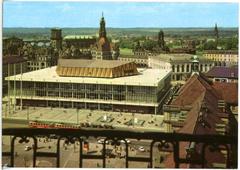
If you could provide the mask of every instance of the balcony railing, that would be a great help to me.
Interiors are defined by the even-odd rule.
[[[36,168],[36,162],[37,158],[42,157],[56,158],[56,167],[60,167],[60,160],[61,156],[60,149],[60,141],[65,140],[65,142],[72,143],[79,142],[79,167],[83,167],[83,160],[93,159],[102,161],[102,167],[105,168],[107,155],[106,145],[106,141],[112,141],[112,145],[119,145],[121,139],[125,141],[125,168],[129,168],[129,162],[133,161],[138,162],[144,162],[148,163],[148,168],[154,168],[153,159],[156,155],[153,154],[153,149],[158,143],[158,150],[163,151],[168,150],[172,152],[173,156],[173,164],[175,168],[179,168],[183,164],[196,164],[202,168],[209,168],[207,165],[208,161],[206,157],[208,147],[219,148],[214,150],[220,150],[225,152],[226,159],[225,164],[225,168],[237,168],[237,136],[208,135],[196,135],[173,133],[147,132],[141,132],[114,130],[78,129],[51,129],[29,128],[5,128],[2,132],[2,136],[11,136],[10,152],[3,152],[3,157],[10,157],[10,167],[14,167],[15,163],[15,146],[17,141],[21,143],[25,142],[28,143],[31,138],[34,144],[32,158],[32,166]],[[149,141],[149,150],[148,157],[136,157],[129,155],[129,144],[126,139],[130,139],[145,140]],[[101,137],[105,139],[102,145],[103,149],[101,155],[89,155],[84,152],[84,141],[90,137]],[[41,152],[37,149],[39,144],[38,137],[43,136],[48,137],[53,135],[57,136],[56,152]],[[190,154],[184,157],[180,156],[181,142],[185,143],[189,141],[189,148],[185,150]],[[200,154],[197,159],[190,156],[196,145],[200,146]]]

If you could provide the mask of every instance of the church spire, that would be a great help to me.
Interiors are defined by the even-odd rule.
[[[103,14],[103,11],[102,13],[102,17],[100,21],[100,25],[99,34],[99,38],[104,37],[106,38],[106,33],[105,22]]]
[[[217,23],[215,23],[214,34],[217,39],[219,38],[219,33],[217,25]]]

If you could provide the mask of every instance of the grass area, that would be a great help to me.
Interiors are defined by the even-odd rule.
[[[124,48],[120,48],[120,54],[125,55],[134,55],[132,51],[132,49]]]

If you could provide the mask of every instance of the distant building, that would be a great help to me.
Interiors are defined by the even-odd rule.
[[[51,39],[50,43],[51,41],[51,46],[54,48],[58,50],[61,50],[62,48],[62,30],[60,29],[54,28],[56,29],[51,29]]]
[[[162,106],[165,99],[170,89],[171,74],[171,70],[161,69],[137,69],[135,64],[131,62],[126,62],[115,60],[75,60],[67,59],[65,60],[60,60],[58,66],[22,74],[15,77],[9,77],[5,79],[10,81],[11,92],[10,95],[12,103],[22,106],[30,105],[31,106],[54,107],[89,109],[115,111],[152,114],[161,114]],[[14,79],[16,84],[14,91]]]
[[[81,50],[88,50],[92,47],[91,46],[95,44],[97,40],[95,36],[81,35],[68,35],[64,37],[64,43],[67,48],[71,48],[72,46],[76,48],[79,48]]]
[[[238,82],[238,66],[227,67],[221,66],[216,66],[214,67],[206,73],[206,76],[214,82],[218,82],[216,81],[223,82],[230,82],[234,83]]]
[[[195,48],[183,47],[181,48],[170,48],[169,54],[170,53],[177,54],[181,53],[192,54],[196,54],[196,49]]]
[[[107,37],[107,34],[105,26],[105,21],[103,15],[100,21],[99,37],[98,38],[94,36],[84,35],[68,35],[64,37],[63,42],[62,49],[60,52],[60,58],[67,59],[86,59],[105,60],[117,60],[117,59],[119,55],[119,48],[117,44],[109,41]]]
[[[203,56],[206,57],[208,59],[213,61],[215,66],[225,66],[238,65],[238,51],[230,50],[205,50]]]
[[[187,80],[190,76],[193,68],[192,67],[192,59],[193,55],[187,54],[161,54],[159,55],[153,55],[149,56],[149,67],[154,68],[168,69],[171,68],[173,73],[172,74],[172,80],[174,81],[178,81]],[[198,69],[199,71],[204,73],[210,70],[214,65],[214,63],[210,60],[206,59],[203,57],[204,58],[199,58],[199,62]]]
[[[100,21],[99,37],[97,41],[97,42],[93,48],[91,52],[93,57],[93,59],[100,60],[117,60],[117,59],[119,55],[119,49],[117,45],[113,43],[110,43],[107,37],[107,35],[105,25],[105,21],[103,15]]]
[[[137,66],[137,67],[141,68],[145,68],[148,67],[148,56],[144,56],[143,54],[143,56],[139,55],[120,55],[120,57],[118,57],[118,60],[122,61],[135,62]]]
[[[18,55],[20,54],[20,50],[23,46],[24,43],[22,39],[15,37],[11,37],[9,38],[3,38],[3,52],[2,52],[4,56],[7,55]]]
[[[46,43],[40,42],[36,43],[25,43],[22,49],[21,50],[21,56],[28,60],[28,66],[27,64],[28,71],[38,70],[41,69],[53,66],[57,64],[58,56],[58,51],[51,47],[49,42]]]

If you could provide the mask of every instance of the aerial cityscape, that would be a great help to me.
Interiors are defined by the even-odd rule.
[[[121,2],[30,2],[4,1],[3,5],[2,76],[2,168],[15,167],[107,168],[238,168],[238,30],[238,3],[203,3]]]

